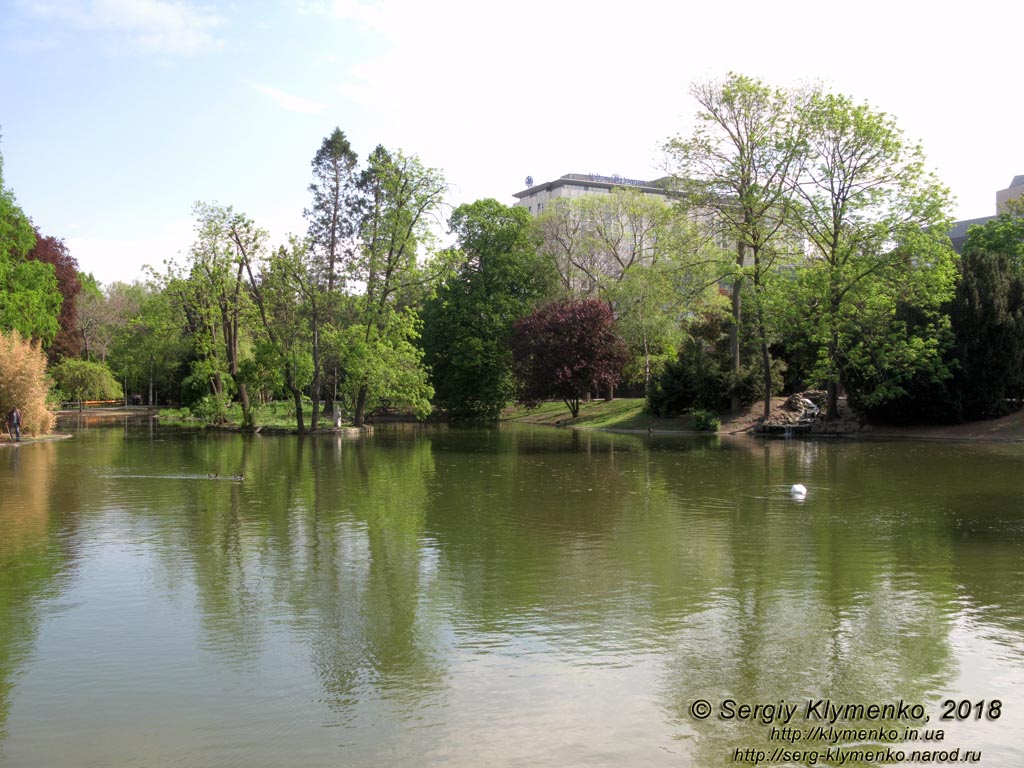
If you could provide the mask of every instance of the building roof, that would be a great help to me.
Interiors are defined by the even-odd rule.
[[[1008,189],[1012,189],[1019,186],[1024,186],[1024,175],[1018,175],[1014,177],[1009,186]]]
[[[578,174],[570,173],[552,181],[545,182],[534,185],[512,195],[520,199],[542,191],[548,191],[566,185],[572,185],[603,189],[624,188],[633,188],[649,193],[668,194],[669,177],[650,181],[646,181],[616,176],[604,176],[596,174]]]
[[[987,216],[978,218],[959,221],[955,222],[952,228],[949,230],[948,235],[952,243],[954,250],[958,253],[962,253],[962,248],[966,240],[968,229],[974,225],[982,225],[997,218],[996,216]]]

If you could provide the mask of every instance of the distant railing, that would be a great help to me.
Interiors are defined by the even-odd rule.
[[[115,399],[113,400],[85,400],[81,402],[81,407],[124,407],[124,399]],[[70,400],[61,402],[61,409],[64,410],[76,409],[80,407],[79,400]]]

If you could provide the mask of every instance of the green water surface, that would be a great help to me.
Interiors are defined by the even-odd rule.
[[[819,442],[615,435],[529,427],[380,429],[370,438],[252,436],[155,427],[142,424],[78,425],[73,440],[0,449],[0,766],[740,766],[736,750],[820,749],[827,747],[978,750],[985,768],[1024,764],[1024,445],[903,442]],[[839,723],[860,728],[896,727],[902,737],[810,741],[806,704],[823,698],[838,704],[920,703],[929,722],[894,718]],[[798,744],[770,737],[780,720],[724,718],[728,702],[797,706]],[[940,720],[946,700],[1001,703],[997,719]],[[905,730],[937,737],[942,741],[903,742]],[[692,715],[698,699],[712,705],[707,720]],[[803,501],[789,495],[793,482],[810,489]]]

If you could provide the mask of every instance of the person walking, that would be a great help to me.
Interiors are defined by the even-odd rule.
[[[22,414],[20,410],[17,406],[13,406],[7,414],[7,422],[10,435],[15,438],[16,441],[20,442],[20,429],[22,421]]]

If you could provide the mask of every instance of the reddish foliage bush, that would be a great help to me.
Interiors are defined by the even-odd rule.
[[[547,399],[558,398],[566,402],[574,419],[578,414],[580,401],[590,394],[609,390],[618,384],[629,355],[626,346],[614,329],[614,318],[608,306],[599,300],[563,300],[545,306],[515,324],[512,337],[513,366],[518,385],[518,400],[530,408]]]

